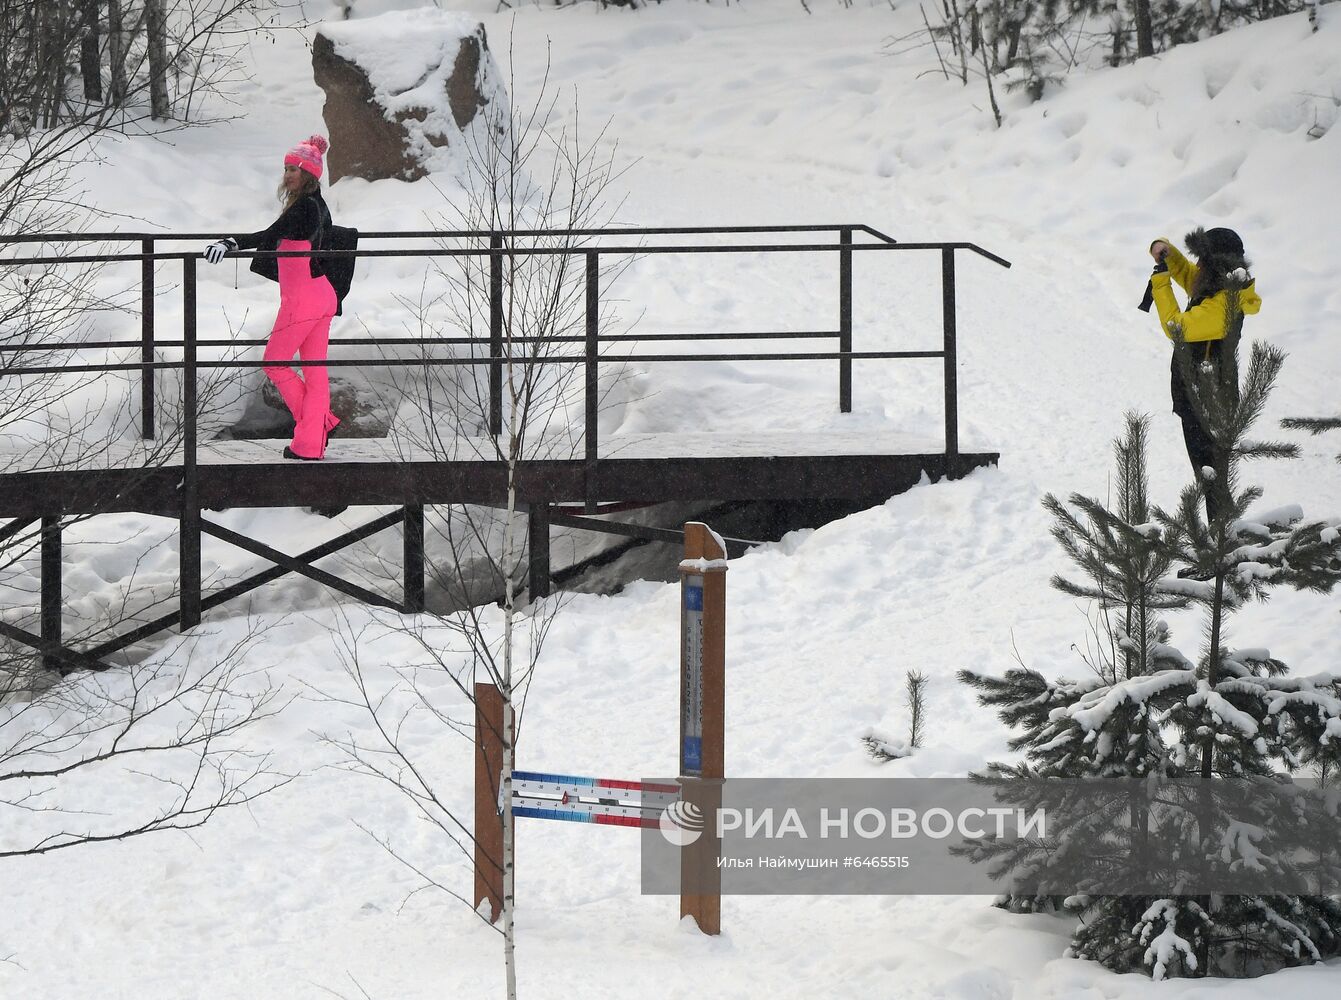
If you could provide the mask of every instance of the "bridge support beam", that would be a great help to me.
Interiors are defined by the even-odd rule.
[[[179,593],[180,613],[179,630],[184,632],[199,625],[202,617],[201,566],[201,550],[202,538],[200,509],[183,509],[179,521]]]
[[[41,639],[48,648],[61,646],[62,641],[62,535],[61,520],[59,516],[44,516],[41,521],[40,617]],[[68,673],[71,668],[62,658],[49,653],[42,656],[45,670]]]
[[[425,553],[424,530],[424,504],[406,504],[403,509],[404,524],[403,533],[403,563],[404,581],[403,588],[404,612],[408,614],[422,613],[425,609]]]
[[[529,555],[528,578],[528,596],[530,600],[547,597],[551,592],[550,540],[551,511],[550,505],[545,503],[536,503],[531,505],[528,514],[528,551]]]

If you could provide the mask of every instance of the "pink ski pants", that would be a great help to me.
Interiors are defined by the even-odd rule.
[[[321,361],[327,358],[329,330],[336,307],[336,296],[326,277],[311,278],[308,258],[279,258],[280,307],[263,357],[265,361],[290,361],[296,352],[302,361]],[[295,454],[307,458],[324,457],[327,434],[340,422],[329,410],[330,395],[327,369],[323,366],[304,366],[300,375],[285,365],[264,367],[264,371],[276,386],[296,422],[291,448]],[[278,251],[310,250],[310,241],[280,240]]]

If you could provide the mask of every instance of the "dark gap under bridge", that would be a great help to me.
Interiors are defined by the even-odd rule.
[[[593,518],[641,504],[675,501],[835,501],[874,505],[910,488],[923,477],[955,479],[998,461],[998,453],[961,453],[958,442],[956,252],[969,251],[1008,268],[1009,262],[971,243],[903,243],[863,224],[840,225],[363,233],[363,244],[395,241],[402,246],[351,251],[359,257],[470,257],[488,278],[489,337],[333,338],[332,346],[418,346],[423,355],[410,359],[333,357],[325,366],[466,365],[488,367],[487,428],[492,435],[503,434],[503,365],[525,338],[504,335],[504,288],[509,261],[532,255],[561,255],[582,262],[584,329],[580,335],[548,339],[570,343],[572,353],[550,357],[530,344],[522,363],[581,366],[585,409],[580,456],[526,459],[516,468],[516,500],[528,516],[529,594],[543,597],[551,588],[549,528],[562,526],[658,540],[678,539],[678,531]],[[424,508],[431,505],[474,504],[505,507],[508,466],[498,459],[398,453],[369,440],[339,442],[340,460],[296,462],[280,459],[275,443],[199,441],[198,377],[203,369],[262,367],[262,361],[201,359],[199,349],[265,343],[199,338],[197,330],[197,251],[160,251],[159,243],[212,241],[222,234],[83,233],[0,236],[0,267],[54,268],[119,261],[140,262],[141,330],[137,339],[61,343],[0,340],[3,377],[65,373],[139,372],[142,450],[94,468],[65,467],[0,474],[0,547],[26,530],[40,531],[41,571],[40,626],[38,633],[0,617],[0,635],[34,649],[53,670],[105,669],[107,657],[163,630],[197,626],[206,612],[291,572],[363,601],[415,614],[425,608]],[[833,363],[839,412],[851,412],[853,361],[941,359],[944,400],[944,442],[792,434],[774,442],[746,434],[729,449],[674,435],[619,436],[611,443],[598,439],[599,378],[601,365],[693,361],[792,361]],[[837,328],[803,331],[608,334],[601,331],[601,262],[654,254],[831,254],[837,258]],[[139,512],[176,519],[179,531],[178,609],[89,648],[73,649],[62,635],[61,519],[115,512]],[[928,253],[940,256],[942,320],[940,348],[914,351],[856,351],[853,347],[853,260],[856,253]],[[210,520],[207,511],[235,507],[271,508],[327,505],[333,496],[346,506],[390,506],[396,509],[298,555],[287,554]],[[403,592],[397,599],[384,596],[318,568],[315,562],[397,524],[403,527]],[[218,538],[270,562],[270,567],[208,594],[201,585],[201,544],[205,536]],[[602,346],[617,342],[820,341],[823,350],[605,354]],[[182,372],[180,441],[154,451],[157,404],[153,374],[161,369]],[[156,268],[181,268],[181,338],[165,338],[155,326]],[[26,354],[130,348],[141,352],[135,362],[24,366],[9,362]],[[100,243],[140,243],[139,252],[22,256],[20,246]],[[731,238],[727,243],[680,243],[686,237]],[[164,348],[180,351],[181,361],[158,360]],[[437,245],[421,249],[402,244],[428,240]],[[445,354],[464,345],[469,356]]]

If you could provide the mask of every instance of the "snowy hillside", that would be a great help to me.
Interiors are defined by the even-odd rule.
[[[1112,441],[1129,407],[1151,413],[1153,498],[1171,505],[1188,477],[1180,431],[1168,403],[1168,346],[1154,319],[1135,310],[1149,271],[1148,243],[1205,224],[1242,233],[1265,305],[1244,331],[1290,353],[1262,433],[1298,441],[1304,458],[1249,468],[1269,508],[1299,502],[1307,515],[1341,514],[1341,438],[1274,434],[1278,418],[1341,412],[1341,288],[1335,279],[1340,228],[1341,3],[1325,6],[1317,35],[1302,15],[1256,25],[1120,69],[1078,73],[1036,105],[1012,95],[997,131],[978,91],[929,73],[926,54],[885,55],[880,42],[921,22],[915,4],[807,12],[784,0],[719,7],[675,0],[634,13],[588,6],[495,13],[492,0],[469,0],[521,105],[543,79],[577,97],[584,131],[604,124],[628,165],[619,222],[647,225],[866,223],[906,241],[972,241],[1014,262],[1010,270],[961,254],[959,296],[961,446],[1000,451],[1000,467],[952,484],[924,484],[875,508],[734,559],[728,574],[727,775],[767,777],[958,776],[1006,754],[1007,733],[952,676],[961,667],[1002,672],[1019,659],[1050,676],[1084,671],[1085,611],[1047,586],[1063,562],[1038,501],[1045,492],[1107,495]],[[299,781],[197,830],[1,864],[0,997],[63,998],[479,997],[500,995],[499,940],[456,899],[426,892],[354,824],[359,822],[454,890],[469,891],[469,864],[385,788],[338,770],[320,736],[362,731],[366,717],[313,694],[345,691],[333,634],[373,619],[314,583],[284,580],[255,593],[251,611],[270,625],[255,661],[296,700],[247,738]],[[844,997],[1076,1000],[1287,995],[1322,1000],[1341,989],[1341,964],[1294,970],[1261,981],[1153,983],[1064,958],[1069,919],[1003,914],[984,897],[726,898],[720,939],[676,924],[676,900],[639,895],[637,835],[624,830],[537,823],[520,830],[518,936],[522,997]],[[615,597],[575,596],[553,625],[526,707],[520,765],[633,778],[675,770],[678,589],[639,581]],[[271,220],[282,153],[297,140],[323,128],[305,29],[256,40],[240,119],[155,140],[112,142],[85,181],[101,210],[170,231],[256,230]],[[838,415],[829,366],[727,363],[647,366],[602,419],[604,437],[672,430],[941,434],[939,362],[859,362],[852,415]],[[805,328],[837,312],[831,260],[731,264],[704,258],[643,258],[620,281],[625,313],[649,330]],[[934,258],[868,253],[856,263],[856,350],[937,347],[941,306]],[[67,593],[88,616],[115,599],[127,567],[94,542],[139,532],[141,582],[170,589],[177,558],[172,523],[123,515],[78,527],[67,541]],[[1298,673],[1341,671],[1341,599],[1290,593],[1235,617],[1233,643],[1268,647]],[[344,179],[327,192],[336,220],[365,229],[419,229],[444,213],[453,188]],[[273,288],[226,264],[201,271],[201,321],[263,337],[273,317]],[[332,335],[402,332],[398,297],[413,294],[421,275],[416,262],[379,261],[360,272],[357,302]],[[370,512],[351,510],[332,522],[303,512],[230,511],[219,522],[294,552],[359,524]],[[873,764],[858,737],[905,730],[900,694],[909,668],[930,674],[930,740],[913,758]],[[471,804],[471,744],[424,718],[411,731],[465,813]],[[216,585],[255,569],[239,550],[207,545],[204,562]],[[196,657],[237,640],[245,618],[207,615]],[[410,648],[388,636],[365,664],[383,683]],[[115,789],[92,789],[84,808],[115,809]],[[1200,623],[1174,614],[1174,635],[1192,645]],[[358,0],[360,14],[411,4]]]

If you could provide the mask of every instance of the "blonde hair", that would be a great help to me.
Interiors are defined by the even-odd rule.
[[[299,170],[302,175],[302,181],[297,190],[290,192],[285,187],[282,180],[279,185],[277,191],[278,199],[286,210],[292,206],[303,197],[320,191],[320,182],[318,178],[300,166]]]

